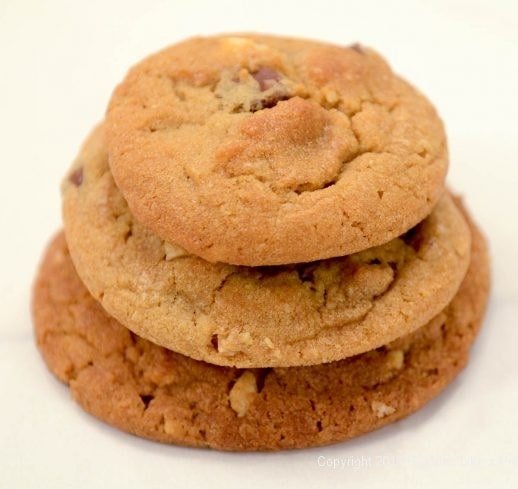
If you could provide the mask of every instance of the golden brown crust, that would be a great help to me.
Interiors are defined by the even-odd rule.
[[[263,36],[221,36],[191,39],[163,50],[134,67],[114,93],[108,111],[110,165],[114,176],[135,217],[157,235],[209,261],[252,266],[306,262],[354,253],[386,242],[407,231],[428,215],[441,196],[448,163],[445,134],[433,106],[411,86],[393,74],[384,60],[371,49],[340,47],[311,41]]]
[[[136,222],[109,172],[102,125],[89,138],[69,175],[73,175],[81,168],[81,185],[67,177],[63,186],[63,203],[65,230],[72,257],[80,276],[92,294],[112,316],[141,336],[170,349],[197,359],[221,365],[241,367],[290,366],[315,364],[342,359],[382,345],[425,324],[448,304],[457,290],[469,264],[470,232],[462,216],[448,196],[443,197],[431,215],[411,233],[379,247],[345,257],[291,266],[251,268],[210,263],[164,242]]]
[[[334,363],[310,367],[245,370],[216,366],[194,360],[164,349],[136,336],[107,315],[82,284],[74,269],[62,233],[54,240],[47,251],[35,283],[33,305],[35,329],[38,345],[50,370],[70,387],[75,398],[86,410],[108,423],[128,432],[162,442],[211,447],[226,450],[270,450],[315,446],[344,440],[375,429],[412,413],[440,392],[466,364],[470,347],[479,328],[488,295],[489,273],[486,245],[478,230],[473,226],[472,257],[468,272],[457,294],[449,306],[429,323],[413,333],[377,350]]]

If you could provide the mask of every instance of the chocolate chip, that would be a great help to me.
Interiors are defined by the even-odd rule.
[[[359,43],[355,43],[351,45],[350,44],[349,48],[355,51],[360,54],[365,54],[365,52],[361,45]]]
[[[80,167],[75,170],[69,175],[69,181],[73,184],[78,187],[82,184],[83,180],[83,167]]]
[[[422,232],[422,225],[418,224],[402,235],[401,238],[405,244],[412,247],[417,253],[424,244],[425,238]]]
[[[251,112],[255,112],[259,110],[268,108],[272,108],[276,106],[278,102],[286,100],[290,98],[289,94],[282,92],[274,93],[267,97],[257,100],[251,102],[250,108]]]
[[[149,405],[154,398],[154,396],[152,395],[145,395],[141,394],[140,397],[146,409],[150,406]]]
[[[252,73],[253,78],[258,82],[261,90],[262,91],[268,90],[270,88],[282,78],[279,73],[269,68],[263,67],[257,71]]]

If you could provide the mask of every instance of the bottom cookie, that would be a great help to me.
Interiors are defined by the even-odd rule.
[[[488,258],[484,238],[473,228],[472,260],[466,278],[451,304],[428,324],[415,332],[386,346],[345,360],[318,366],[243,370],[199,362],[160,347],[136,336],[108,315],[89,294],[74,270],[63,234],[57,236],[47,250],[35,285],[33,311],[38,345],[50,370],[70,387],[74,397],[87,411],[110,424],[133,434],[163,442],[230,450],[269,450],[307,447],[342,441],[373,430],[411,414],[440,392],[464,366],[484,312],[489,286]]]

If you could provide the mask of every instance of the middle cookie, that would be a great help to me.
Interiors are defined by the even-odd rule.
[[[295,265],[255,268],[210,263],[156,237],[135,221],[109,170],[104,129],[102,125],[90,135],[63,186],[63,206],[66,237],[77,272],[91,293],[111,315],[136,333],[155,343],[193,358],[216,364],[243,368],[308,365],[334,361],[373,349],[411,332],[426,323],[448,304],[458,289],[468,267],[470,255],[470,232],[465,220],[449,196],[444,196],[430,216],[406,234],[384,245],[345,257]]]

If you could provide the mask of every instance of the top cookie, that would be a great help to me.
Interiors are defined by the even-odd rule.
[[[372,50],[357,46],[343,47],[304,40],[252,35],[192,38],[149,57],[133,68],[114,92],[107,113],[109,158],[112,173],[137,220],[157,235],[209,261],[252,266],[305,262],[349,254],[387,242],[411,228],[429,214],[441,195],[447,166],[447,150],[443,126],[430,102],[407,83],[392,73],[385,61]]]

